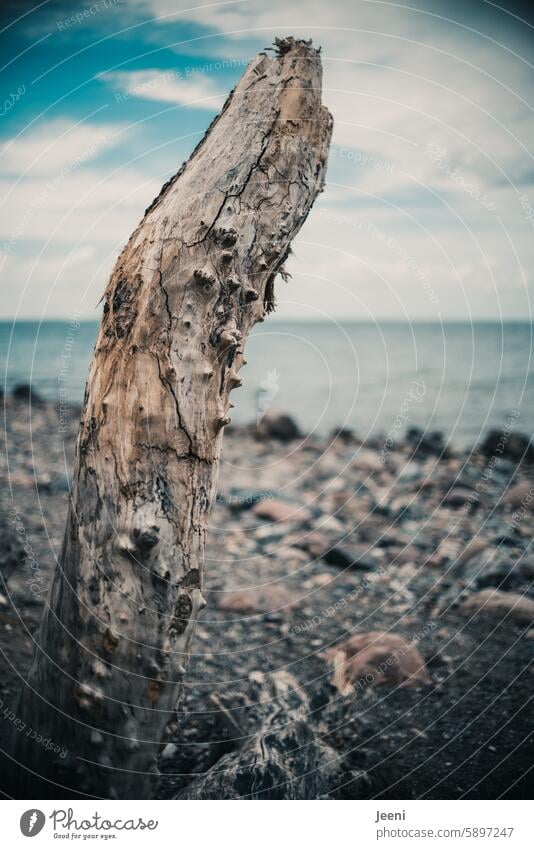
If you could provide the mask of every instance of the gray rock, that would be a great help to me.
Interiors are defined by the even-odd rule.
[[[323,559],[329,564],[343,569],[348,568],[366,570],[372,570],[376,568],[378,564],[377,558],[371,554],[368,547],[364,545],[360,546],[345,544],[340,545],[336,545],[326,550],[323,554]]]
[[[498,588],[503,591],[529,593],[533,591],[533,572],[531,563],[528,559],[515,561],[503,551],[497,548],[488,548],[470,558],[463,570],[463,579],[467,587],[474,589]]]
[[[502,430],[496,429],[492,429],[488,434],[481,447],[483,455],[489,456],[504,457],[514,461],[534,462],[534,444],[531,437],[521,433],[507,433]]]
[[[20,401],[31,401],[31,403],[42,403],[42,397],[28,384],[16,384],[12,391],[13,398]]]
[[[299,438],[301,434],[296,422],[288,415],[274,410],[268,410],[263,417],[257,426],[256,431],[256,435],[261,438],[273,438],[284,442]]]

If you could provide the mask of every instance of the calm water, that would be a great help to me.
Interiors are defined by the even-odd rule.
[[[443,431],[458,445],[472,444],[489,426],[503,424],[513,409],[521,412],[516,428],[531,434],[534,417],[534,384],[532,362],[532,326],[528,323],[431,324],[282,322],[270,320],[259,326],[247,344],[248,365],[243,369],[244,387],[234,392],[233,421],[252,422],[269,406],[292,413],[304,430],[325,433],[338,426],[353,427],[360,436],[397,429],[401,435],[409,424]],[[80,402],[98,326],[88,321],[75,328],[67,322],[30,322],[0,323],[0,353],[3,381],[8,390],[18,383],[31,383],[37,392],[59,403],[60,389],[70,402]]]

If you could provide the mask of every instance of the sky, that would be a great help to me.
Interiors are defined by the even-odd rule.
[[[505,9],[488,2],[384,2],[380,0],[237,0],[196,3],[192,0],[114,0],[24,3],[4,1],[0,29],[2,93],[0,100],[0,318],[98,318],[100,298],[116,257],[161,186],[188,157],[253,56],[281,36],[309,38],[323,49],[323,100],[335,117],[326,188],[294,243],[288,267],[293,279],[277,283],[278,319],[429,320],[530,320],[534,290],[534,183],[533,134],[534,18],[527,5],[508,3]]]

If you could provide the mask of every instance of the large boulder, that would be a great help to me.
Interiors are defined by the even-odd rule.
[[[13,387],[12,394],[13,398],[19,401],[29,401],[33,404],[42,403],[42,397],[28,384],[18,384]]]
[[[491,429],[488,434],[481,447],[483,454],[487,456],[503,457],[516,462],[534,462],[534,444],[532,438],[524,434],[515,432],[510,432],[504,429]]]
[[[273,438],[283,442],[287,442],[300,437],[301,433],[296,423],[290,415],[274,410],[267,410],[256,427],[256,435],[260,438]]]
[[[423,430],[417,427],[410,427],[406,433],[406,443],[411,447],[413,454],[422,457],[433,456],[437,456],[445,458],[449,456],[449,451],[443,437],[443,433],[439,431],[431,431]]]
[[[517,593],[503,591],[492,589],[486,589],[470,595],[461,603],[460,608],[463,612],[471,615],[488,614],[499,620],[509,620],[521,625],[530,625],[534,620],[534,601]]]
[[[379,560],[369,551],[369,546],[348,544],[343,543],[339,545],[334,545],[326,549],[322,555],[324,560],[329,564],[344,569],[375,570],[379,564]]]
[[[325,658],[333,668],[332,685],[344,696],[365,687],[383,684],[394,684],[402,686],[416,686],[432,683],[423,658],[413,643],[406,640],[399,634],[373,631],[356,634],[348,640],[326,651]]]
[[[534,591],[534,565],[531,558],[525,557],[516,559],[511,557],[500,547],[485,546],[482,550],[474,551],[470,558],[457,564],[454,571],[460,579],[463,585],[471,590],[479,590],[493,588],[507,591],[524,592],[530,593]]]

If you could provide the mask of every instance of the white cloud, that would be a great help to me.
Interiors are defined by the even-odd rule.
[[[184,106],[184,111],[219,108],[222,87],[210,57],[250,56],[282,34],[310,38],[323,47],[324,101],[334,114],[335,128],[326,189],[296,242],[289,266],[295,276],[289,284],[277,284],[280,306],[277,317],[316,316],[325,310],[338,317],[435,317],[499,316],[529,317],[529,306],[521,269],[526,269],[531,288],[534,248],[531,225],[517,195],[525,192],[534,207],[534,163],[527,149],[532,135],[533,115],[528,103],[532,88],[532,68],[511,50],[532,59],[530,48],[513,36],[513,21],[494,8],[481,17],[482,34],[465,4],[427,6],[429,12],[377,2],[307,0],[205,4],[177,12],[174,0],[132,0],[124,14],[162,17],[143,28],[143,36],[181,54],[202,56],[204,74],[158,70],[108,72],[101,77],[122,98],[136,97]],[[90,149],[103,129],[87,124],[75,128],[56,121],[8,148],[0,173],[4,184],[31,164],[31,175],[13,191],[9,217],[1,226],[0,239],[9,240],[20,221],[24,228],[9,259],[14,280],[22,280],[31,265],[23,250],[27,239],[47,239],[57,227],[50,256],[42,260],[30,288],[30,305],[40,302],[60,270],[52,315],[72,301],[95,266],[111,267],[117,243],[126,239],[166,176],[152,178],[148,160],[115,173],[96,158],[122,138],[120,126],[111,128],[112,138],[80,167],[69,166],[77,150]],[[27,211],[54,175],[63,170],[65,177],[28,221]],[[76,247],[81,235],[92,256],[75,253],[65,274],[61,271],[65,253]],[[193,25],[188,43],[171,28],[185,22]],[[463,28],[438,17],[442,7],[444,16],[462,16]],[[429,296],[429,288],[437,295],[437,304]],[[149,122],[144,128],[150,143]]]
[[[200,73],[191,73],[187,74],[177,71],[163,71],[155,69],[146,70],[110,72],[103,75],[102,79],[112,84],[118,91],[116,97],[117,103],[130,97],[137,97],[148,100],[179,104],[193,108],[208,109],[212,110],[221,106],[225,96],[218,90],[210,77]]]
[[[89,168],[70,175],[61,181],[25,180],[16,187],[6,180],[0,180],[0,190],[3,195],[13,188],[9,202],[9,215],[0,216],[0,240],[19,242],[23,239],[45,240],[51,237],[66,240],[75,239],[90,231],[92,239],[106,241],[112,238],[116,240],[129,237],[128,227],[133,229],[151,200],[158,194],[163,180],[154,178],[139,170],[127,169],[114,173],[110,168],[104,169]]]
[[[88,122],[77,124],[62,119],[40,124],[8,139],[2,146],[0,164],[0,176],[11,175],[21,176],[28,172],[32,176],[43,176],[54,177],[95,159],[111,148],[125,141],[123,127],[116,124],[106,124],[100,125]]]

